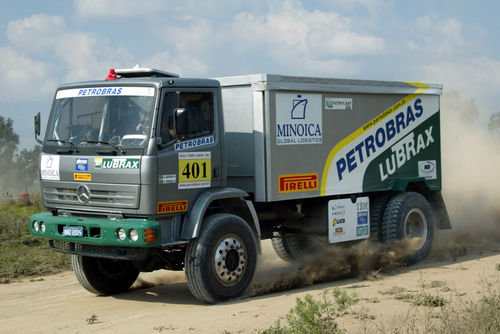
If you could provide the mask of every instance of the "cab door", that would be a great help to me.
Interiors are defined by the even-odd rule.
[[[157,211],[158,215],[185,213],[189,211],[196,197],[201,191],[213,187],[221,186],[221,163],[220,136],[218,124],[219,115],[217,101],[217,89],[164,89],[157,122],[158,154],[158,170]]]

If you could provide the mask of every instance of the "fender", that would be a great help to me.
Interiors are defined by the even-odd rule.
[[[249,212],[252,223],[251,226],[256,233],[257,240],[260,241],[260,228],[256,212],[251,201],[242,199],[249,196],[245,191],[235,188],[215,188],[203,191],[197,198],[192,208],[186,217],[182,226],[181,239],[184,240],[189,240],[198,237],[199,235],[202,220],[209,205],[215,200],[228,199],[232,199],[236,198],[241,200],[245,205]]]

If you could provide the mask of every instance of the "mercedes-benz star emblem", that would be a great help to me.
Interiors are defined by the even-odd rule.
[[[77,190],[77,198],[80,203],[85,204],[89,202],[90,198],[90,192],[89,188],[85,185],[80,185]]]

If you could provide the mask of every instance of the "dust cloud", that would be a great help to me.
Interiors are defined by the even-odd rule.
[[[381,243],[369,240],[365,240],[348,246],[336,245],[323,245],[318,253],[307,256],[294,263],[286,264],[275,256],[272,249],[264,249],[249,295],[254,296],[308,286],[318,283],[332,281],[340,279],[358,277],[366,277],[376,270],[389,271],[394,268],[402,266],[404,257],[410,255],[414,242],[419,243],[418,238],[411,241],[395,241],[387,243]]]
[[[454,257],[469,254],[478,254],[489,251],[500,251],[500,138],[497,134],[489,132],[487,128],[478,124],[479,112],[473,99],[468,100],[462,100],[457,92],[453,91],[443,95],[441,100],[442,158],[442,168],[443,194],[452,225],[452,231],[437,231],[432,257]]]

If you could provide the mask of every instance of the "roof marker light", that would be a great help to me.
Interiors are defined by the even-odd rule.
[[[114,69],[110,69],[108,75],[105,79],[106,80],[114,80],[118,79],[118,75],[117,77],[115,70]]]

